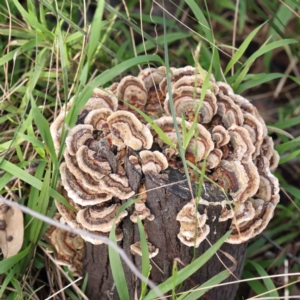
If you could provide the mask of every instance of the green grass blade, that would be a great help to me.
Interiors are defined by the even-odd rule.
[[[267,21],[265,22],[253,30],[247,37],[241,45],[234,54],[228,64],[225,70],[224,74],[225,76],[228,72],[236,63],[242,56],[244,54],[253,38],[257,35],[258,31],[269,21]]]
[[[58,16],[71,26],[71,27],[77,31],[81,32],[82,34],[86,35],[86,32],[76,24],[68,18],[67,18],[65,14],[53,7],[52,6],[49,1],[45,0],[39,0],[42,4],[50,10],[56,17]]]
[[[33,210],[35,209],[36,203],[39,196],[39,190],[31,185],[27,203],[27,207]],[[24,239],[27,243],[27,241],[31,241],[31,234],[32,221],[33,217],[27,214],[25,217],[25,228]],[[41,161],[37,167],[35,172],[34,177],[39,180],[42,180],[47,162],[45,161]]]
[[[118,294],[121,300],[130,300],[127,284],[125,276],[121,259],[119,253],[116,252],[113,248],[109,246],[109,255],[110,267],[112,271],[113,278],[115,283]],[[134,199],[129,201],[124,204],[119,208],[115,219],[117,219],[120,213],[126,209],[128,207],[135,203],[139,199]],[[110,232],[109,238],[115,243],[116,243],[115,226],[115,222]]]
[[[46,215],[48,207],[49,201],[50,180],[50,170],[49,168],[46,172],[44,179],[39,197],[36,199],[34,207],[33,206],[34,211],[38,212],[44,215]],[[38,219],[34,219],[32,222],[30,234],[30,239],[34,244],[38,241],[43,223],[44,222]]]
[[[298,137],[296,138],[291,141],[284,143],[281,144],[275,147],[276,151],[277,151],[282,154],[287,151],[291,149],[293,146],[297,146],[300,141],[300,137]]]
[[[188,278],[200,268],[214,255],[224,242],[227,238],[229,236],[230,232],[228,232],[213,245],[203,254],[199,257],[195,259],[192,263],[185,267],[177,273],[176,284],[177,285],[181,283]],[[171,277],[159,285],[158,286],[159,290],[164,294],[168,292],[172,289],[173,285],[173,278]],[[144,300],[148,300],[153,299],[156,297],[156,293],[154,291],[150,291],[146,296]]]
[[[244,68],[240,73],[235,82],[233,85],[233,89],[236,90],[244,79],[251,65],[258,57],[275,49],[281,47],[296,43],[298,42],[294,39],[284,39],[282,40],[276,41],[269,44],[264,45],[248,58],[248,59],[244,64]]]
[[[178,271],[177,262],[176,260],[173,261],[172,272],[172,284],[173,282],[172,291],[172,299],[176,299],[176,280]]]
[[[46,146],[46,149],[50,156],[52,162],[56,169],[58,166],[58,162],[51,134],[50,135],[50,130],[48,122],[37,107],[33,107],[32,110],[32,114],[35,122],[39,130],[40,134],[44,141]]]
[[[37,30],[39,30],[41,34],[42,34],[46,37],[51,40],[53,39],[53,34],[44,26],[38,22],[36,15],[35,15],[32,13],[27,12],[19,2],[18,0],[12,0],[22,16],[27,22],[30,25]]]
[[[5,274],[5,278],[1,285],[0,294],[0,299],[4,299],[1,297],[3,297],[3,293],[5,292],[7,286],[11,281],[14,277],[16,273],[16,267],[12,269],[11,269],[9,273],[7,274]]]
[[[45,158],[45,147],[43,143],[39,140],[36,137],[32,124],[29,124],[29,126],[27,129],[28,136],[24,134],[20,132],[19,131],[18,136],[24,137],[23,138],[31,143],[37,153],[43,158]]]
[[[15,255],[1,261],[0,262],[0,274],[4,274],[6,272],[18,262],[27,255],[30,248],[31,247],[27,247],[27,248]]]
[[[278,73],[264,74],[266,73],[262,73],[258,74],[249,74],[245,76],[244,80],[249,80],[240,85],[235,91],[235,93],[240,94],[246,90],[274,80],[275,79],[281,78],[285,76],[284,74]]]
[[[156,42],[154,38],[146,32],[142,32],[139,26],[136,25],[136,24],[129,20],[121,13],[107,3],[105,3],[105,9],[106,9],[110,12],[115,15],[121,20],[135,31],[141,35],[146,39],[151,41],[154,44],[156,44]]]
[[[91,27],[91,31],[88,44],[88,48],[87,55],[88,61],[91,61],[94,53],[98,45],[100,39],[101,27],[101,23],[103,15],[104,8],[105,2],[104,0],[99,0],[98,2],[96,11],[94,15]]]
[[[170,109],[174,124],[174,126],[178,143],[179,150],[180,156],[182,160],[183,165],[185,174],[189,184],[190,184],[190,178],[185,158],[185,151],[184,151],[182,143],[178,124],[177,124],[175,111],[173,99],[172,95],[172,91],[170,75],[170,68],[169,61],[168,46],[166,38],[164,40],[165,62],[166,64],[166,75],[169,100]],[[164,36],[166,36],[167,31],[166,28],[166,24],[165,19],[166,19],[165,15],[165,11],[163,11],[164,23]],[[164,2],[163,0],[163,4],[164,6]]]
[[[17,56],[23,52],[25,52],[32,49],[33,48],[35,48],[38,42],[36,39],[33,39],[25,43],[21,46],[16,49],[11,51],[7,54],[1,57],[0,58],[0,66],[1,66],[13,59]]]
[[[213,32],[212,31],[210,28],[210,26],[200,8],[198,4],[193,0],[185,0],[185,1],[189,6],[193,12],[199,22],[201,26],[201,28],[207,39],[210,43],[214,44]]]
[[[281,184],[282,189],[283,188],[290,193],[290,194],[299,199],[300,197],[300,189],[297,188],[293,186],[286,184]]]
[[[121,300],[130,300],[127,284],[124,272],[122,263],[119,255],[115,250],[110,247],[109,248],[109,255],[110,267],[112,271],[112,273],[118,294]],[[110,237],[111,240],[115,243],[116,243],[115,229],[115,224],[114,224],[111,230]]]
[[[298,125],[300,124],[300,116],[292,118],[289,118],[285,119],[278,122],[272,125],[275,127],[282,129],[286,129],[293,126]]]
[[[198,299],[211,289],[212,289],[212,286],[216,286],[216,288],[218,284],[223,281],[231,275],[231,274],[228,270],[224,270],[210,279],[200,286],[199,285],[199,290],[192,291],[189,295],[183,298],[185,300],[196,300]]]
[[[58,39],[59,43],[60,59],[62,71],[62,75],[64,90],[64,97],[66,102],[68,98],[68,85],[69,87],[68,80],[68,66],[69,64],[67,55],[67,51],[65,47],[65,44],[63,40],[60,25],[58,25]]]
[[[250,264],[253,266],[260,276],[268,276],[268,273],[263,269],[261,265],[254,261],[248,261],[248,264]],[[262,279],[266,287],[266,291],[268,291],[276,289],[276,288],[271,278],[266,278]],[[276,290],[264,295],[267,296],[274,298],[274,299],[279,298],[278,292]]]
[[[13,175],[39,190],[43,189],[42,188],[42,182],[27,172],[18,167],[17,165],[13,164],[6,160],[3,160],[1,165],[0,168],[1,169]],[[50,196],[55,199],[59,201],[69,208],[73,210],[75,210],[74,209],[63,196],[59,194],[56,190],[50,188],[49,192]]]
[[[265,292],[265,288],[262,283],[258,280],[251,280],[247,281],[247,283],[250,287],[257,295],[262,294]],[[247,270],[244,270],[243,273],[243,279],[251,279],[256,277],[253,273]]]
[[[219,80],[221,76],[220,69],[221,64],[218,51],[217,50],[215,45],[215,41],[213,32],[210,25],[206,19],[198,4],[193,0],[185,0],[185,1],[189,6],[190,7],[201,26],[200,27],[210,45],[213,49],[211,63],[213,65],[214,71],[214,75],[217,81],[218,80]],[[209,13],[207,9],[208,18],[209,17]]]
[[[142,250],[142,273],[147,279],[150,273],[150,265],[149,252],[146,238],[145,231],[144,227],[139,217],[138,218],[138,226],[140,237],[141,246]],[[143,282],[142,281],[141,294],[140,298],[142,299],[144,296],[146,292],[147,287],[147,283]]]
[[[281,160],[280,158],[279,164],[281,164],[285,163],[295,157],[299,155],[300,154],[300,150],[296,150],[298,151],[295,151],[291,153],[285,157],[284,156]]]

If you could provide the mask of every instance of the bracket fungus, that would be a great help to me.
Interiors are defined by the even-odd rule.
[[[81,275],[82,271],[83,250],[84,246],[84,242],[82,238],[73,233],[66,231],[54,226],[49,226],[45,234],[47,242],[53,246],[55,250],[55,262],[60,265],[64,265],[69,267],[72,272],[76,275]],[[58,212],[53,218],[60,222],[61,216]]]
[[[208,235],[210,228],[207,224],[206,208],[212,205],[221,205],[221,213],[216,219],[219,223],[231,220],[231,233],[226,242],[234,244],[245,242],[263,231],[272,217],[279,198],[279,182],[270,171],[275,169],[279,160],[272,138],[268,136],[265,123],[254,106],[246,99],[236,94],[228,84],[216,81],[212,75],[209,79],[208,89],[203,88],[206,73],[189,66],[184,68],[176,69],[172,68],[171,83],[171,96],[168,91],[165,67],[143,69],[137,77],[128,76],[105,90],[96,89],[80,113],[76,124],[69,132],[66,140],[65,161],[60,165],[61,181],[66,198],[75,209],[75,213],[57,202],[58,209],[68,225],[107,236],[115,222],[119,241],[123,237],[120,227],[121,222],[129,214],[126,210],[117,216],[118,209],[122,203],[138,194],[146,176],[150,174],[160,174],[172,168],[183,170],[182,161],[179,155],[179,143],[173,122],[177,123],[181,141],[188,130],[195,130],[185,148],[185,158],[196,167],[200,168],[206,160],[206,175],[228,194],[228,201],[210,203],[200,198],[199,205],[206,207],[200,212],[196,210],[196,200],[192,199],[182,207],[177,216],[178,224],[178,238],[185,246],[198,247]],[[144,222],[155,222],[155,217],[147,206],[147,196],[141,196],[130,216],[130,220],[136,224],[138,217]],[[64,117],[73,103],[69,103],[56,118],[51,126],[51,132],[57,151],[61,146],[59,141]],[[153,123],[148,124],[133,106],[147,114],[153,119]],[[130,165],[136,176],[135,185],[130,179],[126,165]],[[155,255],[160,255],[153,242],[147,245]],[[140,244],[138,243],[131,247],[133,253],[140,253]],[[172,116],[170,104],[172,98],[176,116]],[[193,175],[194,169],[189,164],[189,173]],[[158,132],[164,132],[164,137]]]

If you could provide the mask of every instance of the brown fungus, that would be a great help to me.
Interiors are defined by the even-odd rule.
[[[228,193],[231,205],[215,204],[222,205],[221,214],[217,219],[220,223],[231,219],[231,234],[228,239],[227,243],[243,243],[263,231],[271,218],[279,198],[279,182],[270,171],[276,168],[280,157],[274,149],[274,142],[267,134],[267,128],[257,109],[246,99],[234,93],[233,89],[227,83],[215,81],[213,75],[209,79],[205,95],[202,95],[204,82],[208,72],[189,66],[182,68],[168,70],[164,67],[143,69],[138,76],[128,76],[104,90],[96,89],[79,114],[76,126],[71,129],[66,140],[65,162],[61,164],[61,180],[65,197],[75,210],[70,210],[60,203],[56,202],[65,222],[75,228],[79,228],[101,235],[108,236],[112,223],[116,221],[116,232],[118,241],[124,236],[118,225],[127,214],[126,210],[120,219],[116,220],[116,211],[124,200],[137,196],[139,189],[130,182],[125,163],[129,161],[137,176],[137,181],[142,183],[145,177],[155,173],[163,178],[173,167],[183,171],[183,164],[179,154],[179,140],[173,122],[177,123],[181,143],[185,141],[188,133],[190,138],[185,146],[185,157],[188,161],[188,170],[190,174],[194,173],[191,163],[200,169],[206,160],[205,173]],[[183,206],[177,217],[180,223],[179,240],[187,246],[198,246],[208,234],[207,215],[205,207],[201,213],[195,211],[195,202],[191,201]],[[65,116],[73,103],[71,99],[54,121],[50,128],[56,151],[59,152],[61,134]],[[130,217],[133,222],[137,222],[138,216],[145,224],[154,217],[147,206],[147,198],[145,193],[136,203]],[[149,125],[133,106],[141,110],[154,120]],[[176,118],[171,117],[170,96],[173,100]],[[171,88],[169,96],[166,72],[170,73]],[[100,240],[83,237],[88,241],[97,244],[102,244]],[[141,249],[138,241],[132,248]],[[164,133],[164,137],[158,133],[159,129]],[[163,169],[165,174],[159,174]],[[130,249],[136,253],[140,251]]]
[[[126,210],[119,214],[119,215],[116,219],[117,212],[120,205],[118,204],[108,204],[104,203],[106,204],[101,204],[88,207],[78,211],[76,219],[78,223],[88,230],[93,231],[108,232],[109,233],[115,221],[116,226],[121,222],[124,217],[128,214]]]
[[[64,265],[68,266],[74,275],[78,276],[82,275],[82,269],[83,253],[84,243],[83,239],[79,236],[73,233],[66,231],[54,226],[49,226],[45,234],[47,242],[54,247],[55,251],[55,262],[60,265]],[[53,219],[59,220],[60,216],[58,213]]]
[[[180,231],[178,237],[182,243],[190,247],[198,247],[202,241],[206,238],[210,231],[210,227],[206,224],[207,214],[200,215],[199,212],[196,212],[196,206],[194,201],[192,200],[181,209],[176,218],[176,220],[180,222]]]
[[[100,203],[105,202],[111,199],[112,195],[108,192],[101,191],[100,189],[96,190],[92,190],[88,187],[84,185],[80,178],[76,178],[70,171],[67,166],[66,163],[62,163],[60,167],[60,171],[61,175],[62,183],[67,192],[69,197],[76,203],[85,206],[90,205],[94,205]]]
[[[139,121],[133,113],[125,111],[118,111],[109,116],[107,120],[110,128],[113,134],[119,138],[121,138],[126,145],[134,150],[140,150],[143,148],[150,149],[153,142],[153,138],[149,129],[143,124]]]
[[[130,246],[130,250],[133,255],[143,256],[142,255],[142,249],[141,242],[137,242]],[[159,254],[159,249],[157,248],[149,242],[147,242],[148,250],[150,259],[154,257]]]

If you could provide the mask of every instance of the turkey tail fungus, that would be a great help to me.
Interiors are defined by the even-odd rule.
[[[198,287],[225,269],[231,270],[231,275],[224,282],[232,282],[240,278],[248,240],[260,234],[267,226],[279,201],[279,181],[269,172],[277,167],[279,158],[274,146],[272,138],[268,136],[265,123],[254,106],[247,99],[235,94],[228,84],[217,81],[210,75],[208,89],[203,87],[206,74],[190,66],[181,69],[171,69],[171,94],[167,93],[166,69],[162,67],[143,69],[137,77],[128,76],[106,89],[96,89],[78,116],[76,125],[70,130],[66,140],[65,161],[60,166],[61,176],[60,191],[73,207],[74,212],[57,201],[57,206],[63,221],[74,228],[79,228],[101,235],[108,236],[115,222],[118,243],[139,269],[141,269],[141,243],[137,222],[138,216],[144,225],[151,265],[150,279],[159,285],[172,275],[172,267],[176,259],[179,270],[207,251],[230,229],[230,234],[218,253],[179,286],[176,294]],[[119,299],[110,268],[107,245],[83,236],[86,241],[82,261],[82,269],[75,272],[89,275],[86,293],[89,299]],[[238,284],[232,284],[213,288],[204,294],[203,299],[234,299]],[[72,104],[71,100],[51,125],[51,132],[57,152],[61,146],[60,139],[63,123],[63,116],[67,114]],[[130,299],[135,299],[141,290],[141,284],[127,266],[123,263]],[[137,202],[117,216],[118,209],[127,199],[138,198]],[[180,155],[180,144],[183,140],[188,174],[184,172],[185,167]],[[206,173],[201,188],[201,196],[198,192],[201,169]],[[153,121],[149,124],[138,111],[147,114]],[[193,131],[188,140],[186,136],[188,131]],[[56,253],[58,259],[62,260],[62,254]],[[187,180],[187,174],[192,181],[190,185]],[[66,264],[70,266],[70,259],[66,259]],[[176,122],[179,132],[174,129]]]

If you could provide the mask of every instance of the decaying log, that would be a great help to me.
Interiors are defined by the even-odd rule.
[[[171,276],[173,263],[177,259],[178,270],[190,263],[194,257],[194,248],[183,245],[177,237],[179,230],[179,223],[175,217],[181,209],[192,197],[184,175],[177,170],[169,168],[165,173],[157,175],[151,174],[145,176],[145,184],[147,191],[147,206],[155,217],[153,221],[146,220],[144,224],[148,237],[149,242],[159,249],[159,254],[152,259],[151,279],[157,284],[161,283]],[[89,278],[86,293],[89,299],[119,299],[114,283],[109,263],[107,245],[96,246],[86,242],[84,261],[84,271],[89,274]],[[241,276],[247,243],[236,245],[224,243],[219,251],[208,262],[181,285],[180,292],[188,290],[207,281],[215,275],[227,268],[231,268],[235,263],[226,257],[226,253],[233,257],[236,261],[234,273],[225,281],[234,281]],[[210,227],[210,233],[207,240],[203,241],[195,251],[195,259],[210,249],[210,243],[213,244],[228,231],[231,221],[218,223],[218,218],[221,210],[220,206],[209,206],[207,209],[208,219],[207,223]],[[132,256],[130,252],[130,245],[140,240],[137,224],[132,223],[129,218],[125,218],[122,225],[124,239],[119,244],[141,271],[141,257]],[[224,286],[213,288],[200,299],[234,299],[238,287],[237,283]],[[210,202],[225,200],[225,197],[219,189],[209,182],[205,182],[202,189],[202,198]],[[140,282],[123,262],[124,270],[131,299],[135,299],[135,292],[139,296]],[[201,215],[204,211],[205,207],[199,205],[198,209]],[[197,192],[194,184],[193,193]]]

